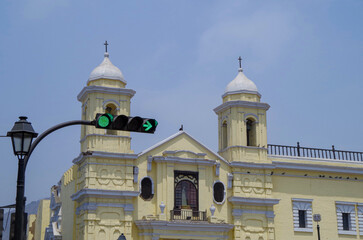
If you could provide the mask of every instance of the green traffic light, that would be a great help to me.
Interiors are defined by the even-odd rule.
[[[153,126],[152,125],[149,121],[146,121],[145,125],[144,123],[143,126],[145,128],[145,132],[146,131],[150,130]]]
[[[105,115],[101,116],[98,120],[98,125],[101,127],[105,128],[109,126],[110,122],[110,121],[109,117],[106,116]]]

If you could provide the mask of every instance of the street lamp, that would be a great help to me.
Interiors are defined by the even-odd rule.
[[[14,154],[18,157],[19,161],[20,159],[24,159],[27,154],[28,154],[33,138],[37,137],[38,133],[35,132],[30,122],[27,121],[27,117],[23,116],[19,116],[19,121],[15,122],[14,126],[11,131],[7,132],[7,136],[11,137],[13,148]]]
[[[123,233],[122,233],[117,240],[126,240],[126,238]]]
[[[25,163],[24,159],[29,153],[33,138],[37,137],[38,133],[35,132],[30,122],[27,121],[27,117],[21,116],[19,121],[15,122],[14,126],[11,131],[7,132],[7,136],[11,137],[13,148],[14,153],[18,158],[18,168],[17,189],[16,202],[15,225],[15,240],[24,240],[24,224],[25,200],[24,196],[25,174]]]
[[[319,223],[321,220],[321,215],[319,214],[315,214],[313,215],[313,219],[316,223],[317,221],[317,226],[318,240],[320,240],[320,228]]]

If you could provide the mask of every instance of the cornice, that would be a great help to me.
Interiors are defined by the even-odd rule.
[[[129,96],[131,99],[133,96],[137,92],[131,89],[119,88],[106,87],[100,86],[85,86],[78,95],[77,97],[78,101],[83,102],[88,94],[91,93],[103,93],[107,94],[124,95]]]
[[[163,221],[157,221],[139,220],[134,222],[139,229],[167,230],[182,231],[204,231],[211,232],[209,231],[218,232],[227,232],[235,226],[231,224],[216,224],[201,222],[195,222],[197,221],[189,222],[185,222]]]
[[[228,197],[228,201],[235,205],[240,205],[259,206],[271,206],[275,205],[279,203],[280,199],[274,199],[256,198],[237,197]]]
[[[363,168],[349,167],[338,166],[334,166],[315,164],[298,163],[290,162],[284,162],[274,161],[272,162],[276,167],[276,169],[285,169],[300,170],[309,171],[328,172],[341,173],[354,174],[358,174],[363,175]]]
[[[98,207],[110,207],[119,208],[123,208],[125,212],[132,212],[134,209],[133,204],[126,204],[108,203],[103,203],[98,202],[98,203],[87,202],[85,203],[76,208],[76,215],[80,215],[78,214],[82,211],[96,211]]]
[[[139,195],[139,191],[120,191],[110,190],[94,189],[90,189],[84,188],[75,193],[76,194],[71,195],[71,199],[74,201],[80,202],[85,198],[97,198],[126,199],[130,199]]]
[[[118,153],[105,152],[97,151],[90,151],[86,152],[80,153],[80,155],[72,161],[75,164],[79,164],[83,162],[86,158],[93,157],[99,158],[118,159],[130,159],[134,160],[137,159],[138,155],[136,154]]]
[[[80,143],[84,142],[88,137],[94,136],[98,137],[96,136],[103,137],[118,138],[126,138],[131,139],[131,137],[127,136],[113,135],[97,134],[87,134],[87,135],[83,137],[80,141]]]
[[[274,169],[277,167],[273,164],[265,163],[252,163],[246,162],[232,161],[230,164],[231,167],[241,167],[246,168],[263,169]]]
[[[266,103],[255,102],[245,101],[228,101],[220,105],[214,109],[215,113],[217,114],[228,109],[232,107],[240,107],[251,108],[267,110],[270,108],[270,105]]]
[[[199,165],[212,166],[216,165],[217,161],[215,160],[204,159],[196,158],[185,158],[175,157],[171,157],[155,156],[154,158],[153,156],[153,161],[158,162],[162,162],[175,163],[184,164]]]
[[[247,94],[253,94],[258,96],[261,97],[261,94],[257,91],[243,90],[239,90],[237,91],[230,91],[223,94],[222,97],[223,98],[229,95],[240,94],[246,93]]]

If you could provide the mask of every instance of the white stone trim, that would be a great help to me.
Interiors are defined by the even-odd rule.
[[[123,208],[125,212],[132,212],[134,209],[133,204],[126,204],[108,203],[98,203],[88,202],[84,203],[76,208],[76,215],[80,215],[78,214],[82,211],[90,211],[94,212],[96,211],[98,207],[110,207],[119,208]]]
[[[293,210],[292,208],[293,214],[293,221],[294,231],[301,232],[313,232],[313,226],[312,207],[312,199],[311,199],[292,198],[292,204]],[[304,228],[300,228],[299,225],[299,210],[305,210],[306,212],[306,227]]]
[[[240,205],[259,206],[271,206],[275,205],[279,203],[280,199],[259,198],[255,198],[237,197],[230,197],[229,196],[228,201],[235,205]]]
[[[227,187],[228,189],[232,189],[233,185],[233,174],[231,173],[227,173],[227,180],[228,178]]]
[[[139,182],[138,181],[139,168],[137,166],[133,166],[133,175],[134,179],[133,182],[135,183]]]
[[[263,169],[274,169],[277,167],[273,164],[265,163],[252,163],[236,161],[232,161],[230,164],[231,167],[239,167],[246,168]]]
[[[152,170],[152,156],[148,156],[147,159],[147,172],[153,171]]]
[[[203,159],[197,158],[185,158],[175,157],[171,157],[155,156],[154,158],[153,156],[153,161],[158,162],[162,162],[175,163],[193,165],[200,165],[213,166],[216,164],[216,160]]]
[[[344,234],[353,235],[357,235],[356,228],[356,216],[355,207],[356,203],[354,202],[348,203],[350,202],[342,202],[336,201],[336,206],[337,222],[338,234]],[[343,230],[343,224],[342,213],[348,213],[350,214],[349,225],[349,230]]]
[[[220,162],[218,161],[216,161],[215,167],[216,165],[215,171],[215,175],[218,176],[220,175]]]
[[[235,217],[239,217],[246,213],[247,214],[262,214],[266,215],[267,218],[272,218],[272,220],[275,216],[274,211],[270,211],[256,210],[252,210],[236,209],[232,209],[232,215]]]
[[[358,203],[357,209],[358,211],[358,220],[359,232],[362,237],[363,235],[363,205],[362,203]]]
[[[311,171],[326,172],[339,173],[358,174],[362,175],[363,173],[363,168],[352,167],[338,166],[321,165],[317,164],[296,163],[292,162],[284,162],[274,161],[272,162],[276,167],[276,169],[289,169],[296,170]],[[345,161],[347,162],[342,161],[339,162],[342,163],[352,163],[348,161]]]
[[[117,101],[113,99],[106,99],[108,100],[104,100],[102,105],[104,110],[106,109],[106,105],[110,103],[112,103],[116,105],[116,108],[118,112],[120,109],[120,103]]]
[[[110,190],[92,189],[84,188],[75,193],[76,194],[71,195],[71,199],[74,201],[80,202],[85,198],[102,198],[121,199],[130,199],[138,196],[140,192],[136,191],[124,191]]]
[[[75,164],[81,164],[85,159],[90,157],[99,158],[119,159],[130,159],[134,160],[137,159],[138,156],[135,154],[117,153],[106,152],[96,151],[91,151],[84,153],[80,153],[80,155],[72,161]]]
[[[226,188],[225,184],[221,181],[220,180],[216,180],[215,182],[214,180],[213,187],[213,199],[214,203],[217,203],[215,204],[221,205],[225,202],[226,198]],[[216,183],[220,183],[219,182],[223,184],[224,189],[223,194],[223,198],[222,202],[217,202],[214,197],[214,186]]]
[[[226,110],[232,107],[241,107],[258,109],[267,110],[270,108],[270,105],[266,103],[257,102],[243,101],[228,101],[224,103],[215,108],[214,111],[217,114]]]
[[[84,87],[78,95],[77,97],[78,101],[83,102],[88,94],[91,93],[101,93],[119,95],[125,95],[130,97],[131,99],[133,96],[137,92],[131,89],[122,88],[118,88],[99,86],[95,86],[91,85],[93,86],[88,86]]]

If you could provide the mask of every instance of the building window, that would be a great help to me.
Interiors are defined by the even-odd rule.
[[[350,228],[350,213],[342,213],[342,214],[343,230],[347,230],[346,231],[350,230],[351,226]]]
[[[198,177],[197,179],[198,174],[193,172],[185,172],[175,171],[175,200],[174,209],[191,209],[195,211],[198,211],[199,207],[198,206]]]
[[[141,186],[141,190],[140,197],[145,200],[150,200],[152,199],[154,194],[153,189],[153,184],[151,178],[147,177],[146,177],[142,179],[140,184]]]
[[[256,122],[252,119],[250,118],[246,120],[246,128],[247,142],[247,146],[254,146],[258,145],[256,143]]]
[[[217,204],[221,204],[224,203],[225,199],[225,187],[223,183],[219,181],[218,181],[214,183],[213,188],[213,194],[214,200]]]
[[[355,221],[356,221],[355,203],[345,202],[338,202],[337,200],[336,205],[337,218],[338,228],[338,233],[340,234],[355,235],[357,234]]]
[[[306,210],[298,210],[299,216],[299,228],[306,228]]]
[[[227,147],[228,143],[227,128],[227,123],[225,120],[222,125],[222,149],[225,149]]]
[[[302,199],[294,198],[292,199],[293,211],[293,217],[294,231],[305,232],[313,232],[312,215],[312,199]]]

